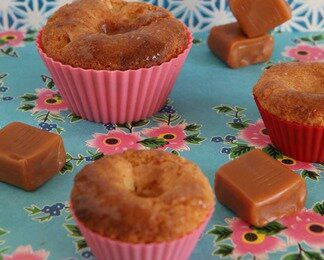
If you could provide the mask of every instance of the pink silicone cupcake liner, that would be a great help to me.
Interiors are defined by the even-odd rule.
[[[290,122],[283,120],[276,116],[270,113],[264,109],[255,97],[254,97],[260,113],[263,119],[265,125],[269,132],[270,139],[274,145],[286,155],[300,161],[311,162],[324,163],[324,127],[310,126],[306,126]]]
[[[128,260],[152,260],[150,259],[159,260],[185,260],[189,258],[213,213],[214,209],[209,213],[207,217],[197,229],[185,236],[179,239],[167,242],[144,244],[137,244],[127,243],[109,239],[93,232],[82,224],[75,215],[71,206],[71,211],[74,219],[81,232],[95,256],[99,260],[121,260],[119,259]]]
[[[42,30],[38,35],[36,41],[37,49],[43,61],[50,73],[60,93],[69,106],[69,109],[82,118],[100,123],[122,123],[136,121],[149,117],[156,113],[165,103],[170,93],[178,75],[191,48],[192,44],[192,36],[188,29],[188,46],[179,56],[171,60],[160,65],[136,70],[120,71],[116,71],[96,70],[77,68],[55,61],[43,52],[41,42]]]

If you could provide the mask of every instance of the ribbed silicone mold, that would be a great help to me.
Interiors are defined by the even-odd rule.
[[[144,244],[137,244],[127,243],[109,239],[93,232],[82,224],[82,223],[75,215],[73,211],[73,207],[71,207],[72,215],[78,226],[81,232],[94,254],[98,260],[120,260],[118,259],[129,260],[185,260],[189,258],[213,213],[214,209],[213,209],[204,221],[192,232],[179,239],[167,242]]]
[[[274,145],[286,155],[300,161],[311,162],[324,163],[324,127],[316,126],[309,126],[286,121],[281,119],[265,110],[258,101],[256,97],[254,97],[260,113],[263,119],[265,125],[269,132],[270,139]]]
[[[40,31],[37,37],[36,42],[37,49],[43,61],[50,73],[60,93],[69,106],[69,109],[86,120],[93,121],[100,123],[122,123],[136,121],[149,117],[156,113],[165,103],[170,93],[183,65],[192,45],[192,36],[188,29],[188,46],[179,56],[161,64],[162,65],[134,70],[120,71],[97,70],[77,68],[55,61],[43,52],[41,42],[42,31]]]

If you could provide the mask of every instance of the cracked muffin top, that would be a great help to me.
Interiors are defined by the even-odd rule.
[[[185,50],[189,43],[189,33],[186,27],[181,22],[174,18],[170,12],[163,8],[144,3],[127,2],[119,0],[79,0],[69,4],[65,5],[55,12],[53,16],[49,19],[42,32],[42,48],[45,53],[54,60],[75,67],[98,70],[132,70],[150,67],[161,64],[175,58]]]

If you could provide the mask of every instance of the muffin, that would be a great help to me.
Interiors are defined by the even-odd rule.
[[[128,151],[124,153],[105,157],[87,166],[76,176],[71,196],[71,203],[73,210],[73,214],[84,236],[97,257],[105,259],[113,258],[117,251],[123,250],[125,255],[134,255],[138,253],[139,259],[149,259],[153,249],[155,254],[160,254],[160,259],[172,258],[178,255],[180,260],[189,257],[199,237],[212,214],[214,206],[214,195],[207,179],[196,165],[178,156],[162,151],[152,150],[150,151]],[[122,249],[127,245],[128,249]],[[139,245],[141,250],[137,252]]]
[[[42,44],[44,52],[50,57],[64,64],[68,64],[74,67],[80,67],[85,69],[104,70],[127,70],[151,67],[168,61],[176,57],[184,51],[188,45],[187,32],[184,25],[179,21],[174,18],[170,12],[163,8],[144,3],[128,3],[123,1],[111,0],[81,0],[62,7],[49,19],[43,30],[42,39]]]
[[[189,30],[169,12],[165,9],[145,3],[137,3],[118,0],[80,0],[64,6],[54,13],[38,36],[37,47],[42,59],[52,75],[53,79],[70,108],[74,113],[88,120],[105,123],[123,123],[143,119],[152,115],[163,106],[170,92],[184,62],[192,44],[192,39]]]
[[[274,145],[287,155],[301,161],[316,162],[324,162],[324,86],[324,63],[310,63],[292,62],[278,64],[265,71],[253,90],[254,97],[266,126],[268,128],[270,137]]]

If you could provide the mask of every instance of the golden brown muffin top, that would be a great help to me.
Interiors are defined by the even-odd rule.
[[[203,222],[214,207],[214,196],[210,184],[197,165],[183,158],[163,151],[153,150],[149,151],[128,151],[124,153],[105,157],[87,166],[76,176],[71,196],[71,201],[75,214],[83,224],[94,232],[114,240],[135,243],[146,243],[170,241],[181,237],[196,229]]]
[[[188,34],[184,25],[173,17],[166,9],[145,3],[130,3],[119,0],[79,0],[61,7],[47,22],[42,33],[42,47],[45,53],[55,60],[76,67],[80,67],[85,69],[108,70],[124,70],[144,68],[159,65],[176,57],[183,52],[188,45]]]
[[[285,120],[305,125],[314,126],[324,126],[324,63],[316,62],[311,63],[293,62],[288,63],[283,63],[272,66],[271,68],[266,70],[254,88],[253,93],[263,108],[269,112]]]

